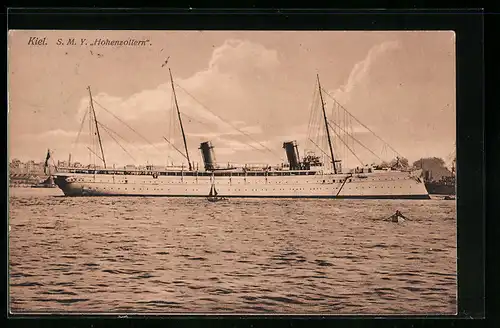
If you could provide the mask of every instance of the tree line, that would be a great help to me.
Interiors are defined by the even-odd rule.
[[[451,170],[447,167],[445,162],[442,158],[436,157],[431,157],[421,158],[413,162],[411,166],[410,165],[408,159],[403,157],[399,157],[401,158],[396,158],[389,162],[385,161],[378,166],[381,168],[394,168],[407,170],[412,169],[421,169],[424,171],[429,171],[433,179],[438,180],[444,176],[451,176],[454,172],[454,167],[451,168]],[[453,160],[453,166],[455,163],[456,159]]]

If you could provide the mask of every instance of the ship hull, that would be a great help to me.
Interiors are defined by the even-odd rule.
[[[420,179],[411,176],[405,172],[391,172],[387,173],[375,173],[363,175],[327,174],[296,176],[237,177],[221,176],[216,177],[214,182],[219,196],[231,198],[339,198],[366,199],[430,199],[424,184]],[[212,183],[212,178],[208,176],[167,176],[135,175],[85,174],[63,173],[54,175],[54,181],[66,196],[145,196],[168,197],[205,197],[209,194]]]
[[[443,195],[455,195],[456,193],[456,189],[455,185],[448,185],[437,183],[430,182],[425,184],[427,189],[430,194]]]

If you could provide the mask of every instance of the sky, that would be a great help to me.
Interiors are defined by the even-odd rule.
[[[8,150],[10,159],[43,161],[49,148],[54,160],[67,160],[70,152],[73,160],[87,163],[95,161],[87,147],[100,154],[100,150],[91,142],[88,115],[90,86],[107,165],[181,163],[183,159],[164,138],[184,150],[169,75],[171,69],[191,160],[202,163],[199,142],[212,141],[218,163],[277,163],[286,158],[282,143],[296,139],[301,154],[314,148],[308,138],[313,135],[323,134],[320,120],[311,126],[311,109],[316,116],[321,108],[318,96],[317,73],[321,84],[328,118],[353,132],[349,141],[338,141],[343,132],[333,133],[335,156],[349,166],[393,159],[396,153],[409,159],[410,163],[423,157],[440,157],[450,164],[455,147],[456,122],[455,81],[455,34],[451,31],[282,31],[9,31],[8,44]],[[148,40],[144,45],[94,45],[95,39],[110,40]],[[387,143],[388,147],[354,120],[348,122],[333,99]],[[45,45],[33,45],[35,38],[45,39]],[[367,152],[354,138],[373,151]],[[360,158],[355,159],[344,143]],[[73,37],[76,44],[67,44]]]

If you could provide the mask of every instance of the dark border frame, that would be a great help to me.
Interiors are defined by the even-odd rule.
[[[484,17],[481,10],[383,10],[283,10],[175,10],[149,9],[145,10],[87,9],[8,9],[8,29],[127,29],[150,30],[174,29],[179,30],[251,30],[454,30],[456,34],[456,52],[457,78],[456,82],[457,116],[457,196],[458,308],[458,318],[483,318],[485,314],[485,215],[484,122],[484,53],[483,49]],[[360,318],[373,319],[380,316],[362,316],[358,317],[338,316],[308,317],[314,321],[324,319],[344,319],[348,325],[356,325],[351,319]],[[72,326],[80,322],[89,327],[94,320],[78,320],[73,316],[69,316]],[[182,317],[174,316],[172,322],[180,323],[186,318],[206,319],[206,316],[188,316]],[[293,316],[272,316],[272,318],[295,319],[305,317]],[[137,316],[132,322],[143,324],[145,316]],[[252,315],[244,318],[252,320],[269,317]],[[427,318],[457,318],[454,316],[431,316]],[[109,323],[108,316],[94,317]],[[49,321],[66,316],[48,316]],[[226,318],[223,314],[209,318]],[[230,316],[228,321],[232,322],[238,317]],[[387,316],[398,320],[403,316]],[[420,316],[408,316],[415,319],[424,318]],[[7,250],[7,237],[3,243]],[[26,320],[15,320],[17,324]],[[1,229],[8,229],[5,223]],[[8,276],[3,281],[8,284]],[[7,274],[7,268],[1,272]]]

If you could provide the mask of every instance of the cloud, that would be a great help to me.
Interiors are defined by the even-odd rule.
[[[190,149],[197,143],[207,139],[213,141],[219,155],[231,155],[240,151],[254,151],[263,147],[247,137],[251,135],[264,134],[262,126],[255,124],[248,124],[245,115],[256,113],[248,110],[253,99],[245,86],[246,80],[258,72],[264,73],[279,65],[277,52],[266,48],[259,44],[247,41],[230,39],[214,50],[206,69],[185,78],[174,78],[177,99]],[[129,140],[135,140],[144,144],[144,139],[138,140],[138,135],[133,135],[130,129],[118,126],[113,114],[134,128],[143,129],[142,133],[149,140],[156,140],[168,135],[167,131],[168,122],[172,117],[176,136],[170,139],[178,149],[183,149],[177,118],[175,106],[170,82],[166,82],[150,90],[145,90],[124,98],[113,96],[106,93],[99,93],[93,97],[99,121]],[[138,157],[143,158],[145,153],[151,153],[148,158],[163,159],[146,143]],[[89,107],[89,99],[81,99],[77,119],[82,119]],[[169,160],[173,158],[176,162],[185,160],[176,150],[171,151]],[[122,159],[124,152],[116,147],[111,149],[107,146],[109,152]],[[197,152],[191,151],[191,156],[199,157]],[[137,154],[137,148],[130,151]]]
[[[56,129],[58,130],[52,130],[44,132],[39,135],[41,137],[69,137],[67,138],[76,137],[78,134],[78,132],[74,131],[67,131],[60,129]]]
[[[255,149],[252,147],[258,147],[255,142],[244,142],[233,139],[219,138],[218,137],[217,142],[214,146],[217,150],[217,145],[223,145],[235,151],[250,151]]]
[[[263,132],[262,127],[258,125],[253,125],[255,126],[246,126],[239,129],[239,130],[244,132],[247,134],[260,134]]]
[[[51,130],[47,131],[37,134],[25,134],[20,137],[23,139],[45,139],[50,138],[48,139],[57,138],[76,138],[79,132],[75,131],[66,131],[61,129],[57,129],[55,130]]]
[[[217,132],[207,132],[203,133],[191,132],[187,132],[186,135],[192,137],[197,137],[201,138],[214,139],[222,136],[241,135],[241,131],[248,135],[260,134],[263,132],[262,127],[258,125],[252,126],[245,126],[237,128],[239,131],[229,126],[226,127],[226,129],[222,129]],[[237,126],[233,124],[233,126]]]
[[[232,121],[231,123],[233,126],[240,127],[245,125],[246,123],[244,121],[238,120],[234,120],[236,121]]]
[[[186,158],[173,149],[167,142],[149,144],[142,144],[139,146],[130,144],[122,145],[126,151],[115,143],[107,143],[103,145],[106,159],[108,166],[115,164],[119,166],[127,164],[139,165],[143,165],[147,163],[157,165],[164,165],[173,163],[178,164],[187,164]],[[89,163],[89,154],[93,161],[94,156],[90,154],[86,144],[80,144],[71,149],[67,148],[59,148],[56,154],[58,159],[65,159],[67,153],[71,152],[73,161],[78,161],[82,163]],[[198,161],[197,154],[191,150],[190,154],[192,161]],[[96,158],[96,163],[101,164],[100,160]],[[100,154],[99,149],[96,154]]]
[[[331,86],[333,93],[348,110],[405,155],[424,151],[440,152],[435,143],[453,143],[455,134],[455,71],[454,32],[412,32],[356,33],[313,33],[307,34],[218,32],[202,38],[188,36],[184,32],[175,38],[159,33],[154,44],[177,44],[169,51],[179,105],[182,115],[189,149],[193,157],[199,157],[199,142],[213,139],[217,151],[240,161],[243,157],[264,154],[271,157],[268,152],[259,152],[252,149],[236,151],[216,138],[232,139],[244,143],[253,141],[220,120],[217,115],[259,140],[271,140],[269,147],[283,154],[282,141],[297,140],[301,150],[305,148],[302,125],[307,123],[315,70],[326,71],[323,86]],[[9,95],[10,119],[9,151],[16,155],[44,156],[47,148],[56,149],[64,160],[80,126],[80,122],[89,105],[88,94],[82,88],[81,82],[100,80],[93,91],[97,119],[131,142],[130,151],[142,164],[157,151],[142,146],[147,143],[101,108],[100,103],[152,142],[163,142],[162,135],[175,140],[175,145],[182,150],[183,146],[167,68],[160,69],[158,54],[152,47],[134,54],[113,52],[100,59],[87,58],[88,51],[61,57],[51,55],[47,52],[35,54],[21,49],[22,35],[15,35],[13,62]],[[124,153],[105,132],[100,130],[108,160]],[[85,124],[79,140],[82,144],[89,141],[89,124]],[[369,136],[354,126],[355,137],[368,143]],[[30,62],[44,63],[27,70]],[[420,149],[414,146],[416,140],[424,144]],[[191,50],[194,39],[198,39],[195,51]],[[166,154],[158,154],[158,160],[165,160]],[[335,51],[332,59],[332,46],[340,45]],[[84,160],[89,158],[84,146]],[[446,104],[450,104],[449,108],[439,111]],[[247,35],[252,41],[245,40]]]
[[[331,93],[334,98],[342,104],[346,104],[350,99],[351,94],[354,88],[363,83],[367,79],[370,69],[377,59],[384,55],[401,47],[400,43],[396,41],[387,41],[372,47],[368,52],[365,58],[361,61],[355,64],[351,71],[346,83],[338,89]]]
[[[259,44],[243,40],[230,39],[225,41],[223,45],[214,50],[212,57],[209,63],[209,70],[215,70],[224,73],[232,73],[243,71],[250,69],[257,69],[262,70],[271,69],[278,65],[279,65],[278,54],[276,50],[270,50]]]
[[[276,51],[268,49],[261,45],[250,41],[230,39],[214,50],[210,59],[207,63],[207,68],[186,78],[174,78],[177,99],[182,118],[187,135],[194,137],[213,137],[237,133],[228,121],[246,134],[256,134],[263,133],[262,127],[254,124],[247,126],[249,116],[256,116],[255,111],[250,111],[252,103],[256,103],[245,84],[250,79],[258,72],[265,74],[279,65],[278,55]],[[142,131],[152,138],[160,138],[168,128],[168,120],[175,119],[174,128],[177,128],[177,119],[176,112],[170,80],[152,89],[139,92],[128,97],[118,97],[103,92],[93,96],[95,109],[100,122],[106,125],[118,127],[115,116],[131,126],[141,128],[147,127],[147,131]],[[82,120],[89,108],[89,99],[85,98],[80,101],[77,118],[78,122]]]
[[[221,157],[217,155],[222,155],[223,157],[228,155],[232,155],[236,153],[237,152],[235,149],[228,147],[218,147],[216,150],[216,160],[218,156],[219,158]]]
[[[216,156],[220,155],[228,155],[238,153],[238,157],[223,157],[226,162],[228,160],[232,162],[237,161],[241,161],[245,159],[267,159],[279,160],[284,154],[281,153],[281,144],[276,143],[272,140],[250,140],[247,138],[239,138],[243,140],[222,138],[220,137],[213,142],[213,143]]]
[[[339,124],[340,128],[335,126],[336,125],[332,125],[334,129],[335,132],[332,133],[335,135],[339,135],[342,137],[349,136],[353,136],[362,134],[371,133],[371,132],[362,126],[358,125],[349,126],[345,127]]]
[[[134,94],[127,98],[116,97],[105,93],[100,93],[94,96],[94,108],[99,114],[99,120],[110,121],[115,116],[126,122],[147,123],[153,123],[160,118],[165,120],[168,116],[171,110],[176,110],[172,98],[172,91],[167,84],[163,84],[152,90],[145,90],[138,93]],[[200,120],[204,120],[210,122],[220,123],[221,121],[218,117],[193,100],[186,97],[178,97],[178,103],[180,110],[184,113],[186,117],[195,117]],[[77,119],[80,121],[84,116],[89,107],[89,99],[84,98],[80,102]]]

